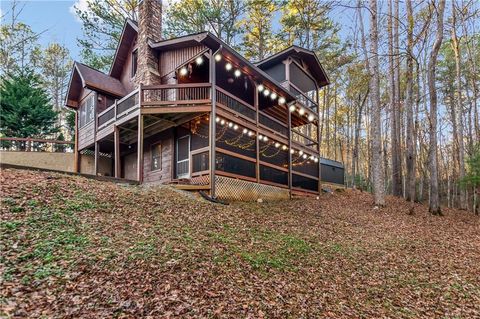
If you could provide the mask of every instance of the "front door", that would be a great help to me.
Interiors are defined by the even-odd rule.
[[[177,139],[176,148],[176,170],[177,178],[189,178],[190,176],[189,154],[190,146],[190,135],[186,135]]]

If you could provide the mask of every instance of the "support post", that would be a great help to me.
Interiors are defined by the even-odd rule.
[[[211,101],[210,124],[209,136],[210,150],[210,162],[209,166],[210,170],[210,196],[215,199],[216,195],[216,187],[215,182],[216,176],[215,172],[216,164],[216,110],[216,74],[215,55],[220,53],[223,47],[221,45],[218,50],[213,53],[210,49],[211,58],[209,59],[210,63],[210,74],[209,74],[211,86]]]
[[[120,131],[118,126],[114,124],[114,174],[115,178],[120,178],[121,173],[120,168]]]
[[[75,113],[75,122],[74,141],[74,172],[76,173],[80,173],[80,156],[78,148],[78,141],[79,137],[78,130],[78,119],[79,121],[78,114],[79,110],[76,110]]]
[[[255,135],[256,143],[256,179],[258,184],[260,181],[260,152],[259,154],[260,146],[260,142],[258,137],[259,131],[259,114],[258,95],[258,91],[257,86],[255,83],[254,90],[254,106],[256,113],[256,137]]]
[[[320,114],[321,114],[319,100],[320,102],[319,95],[319,89],[317,88],[316,100],[317,104],[318,112],[317,131],[318,152],[318,171],[319,169],[318,178],[318,191],[320,196],[322,188],[321,185],[321,156],[320,158],[321,150],[321,137],[320,128],[321,130],[320,121],[321,121]]]
[[[290,105],[287,105],[288,123],[288,183],[290,199],[292,198],[292,155],[291,151],[292,147],[291,140],[291,129],[292,131],[291,124],[291,113],[289,109]]]
[[[98,141],[95,141],[95,149],[94,166],[94,175],[96,176],[98,175],[98,171],[99,163],[98,165],[99,159],[99,148],[100,146]]]
[[[141,185],[142,181],[143,183],[143,117],[140,112],[138,119],[138,128],[137,149],[137,179]]]

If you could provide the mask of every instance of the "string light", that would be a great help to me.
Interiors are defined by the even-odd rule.
[[[270,96],[272,100],[275,100],[277,98],[277,94],[274,92],[272,92]]]
[[[218,123],[220,122],[220,118],[218,117],[217,116],[215,120],[217,124]]]
[[[260,85],[258,85],[257,89],[260,93],[261,92],[264,90],[264,87],[261,83]]]
[[[238,125],[236,123],[233,127],[234,130],[237,130],[238,129]]]
[[[278,101],[280,105],[281,105],[285,104],[286,100],[284,97],[280,97]]]
[[[314,115],[312,114],[311,114],[309,116],[308,114],[308,119],[311,123],[314,119]]]
[[[220,62],[222,58],[221,53],[220,55],[219,53],[215,55],[215,61],[219,62],[219,60]]]
[[[233,123],[231,122],[229,122],[228,125],[229,128],[232,128],[233,127]]]
[[[307,154],[304,154],[303,157],[305,159],[307,159],[308,155],[307,157]]]
[[[290,153],[293,154],[295,153],[295,150],[294,149],[290,149]]]
[[[221,125],[224,125],[225,124],[225,120],[222,119],[220,122]]]
[[[271,92],[267,89],[266,88],[263,92],[264,96],[268,96],[270,93]]]
[[[299,153],[300,156],[303,155],[303,151],[300,150]]]
[[[247,134],[248,132],[248,131],[245,127],[243,130],[243,134]]]
[[[259,134],[258,137],[259,140],[262,140],[263,136],[264,135]]]
[[[266,136],[264,136],[263,139],[264,142],[267,142],[268,141],[268,137]]]
[[[248,137],[253,136],[254,133],[252,131],[248,131],[248,136],[250,136]]]
[[[234,76],[238,78],[239,77],[241,76],[241,71],[238,69],[237,68],[234,72]]]
[[[304,115],[305,113],[305,109],[304,108],[300,108],[298,112],[299,112],[300,115]]]
[[[231,63],[226,63],[225,67],[227,71],[230,71],[232,68],[233,67]]]
[[[280,143],[277,142],[274,144],[276,148],[279,148],[280,147]]]
[[[289,148],[285,145],[283,145],[282,147],[282,151],[283,149],[284,151],[288,149]]]
[[[182,67],[179,72],[181,76],[184,76],[188,74],[188,71],[186,67]]]
[[[318,158],[315,157],[314,160],[315,163],[318,163]]]
[[[289,111],[292,112],[294,112],[296,108],[294,107],[296,106],[292,105],[289,107]]]
[[[200,56],[195,59],[197,60],[195,60],[197,65],[201,65],[203,62],[204,61],[202,56]]]

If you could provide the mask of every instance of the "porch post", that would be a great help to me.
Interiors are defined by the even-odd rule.
[[[99,146],[100,146],[98,141],[95,141],[95,147],[94,164],[94,175],[96,176],[98,175],[98,171],[99,153]]]
[[[259,131],[259,114],[258,95],[257,84],[255,84],[254,89],[254,106],[256,113],[256,130],[257,130],[255,138],[256,140],[256,179],[258,184],[260,181],[260,162],[259,164],[260,159],[260,155],[259,151],[260,147],[260,142],[258,137]]]
[[[318,191],[320,195],[322,189],[321,184],[321,156],[320,158],[321,152],[321,139],[320,126],[321,128],[320,121],[321,121],[320,114],[321,114],[319,100],[320,102],[319,95],[319,90],[317,86],[316,103],[317,101],[318,111],[317,133],[318,149],[318,167],[319,171],[318,176]]]
[[[120,178],[120,133],[119,129],[117,125],[114,125],[114,177],[116,178]]]
[[[138,119],[138,128],[137,149],[137,179],[141,184],[143,181],[143,117],[140,112]]]
[[[216,69],[215,58],[216,54],[220,54],[222,47],[221,45],[218,50],[213,53],[210,49],[210,74],[209,74],[211,86],[211,101],[210,124],[209,136],[210,150],[210,165],[209,163],[210,171],[210,196],[215,199],[216,195],[215,179],[216,159],[216,97]]]
[[[290,108],[289,110],[290,105],[287,105],[288,123],[288,185],[289,189],[290,199],[292,198],[292,155],[291,151],[292,147],[291,140],[291,129],[292,131],[291,124],[291,115]]]
[[[80,171],[80,158],[78,148],[78,138],[79,140],[78,131],[78,119],[79,121],[78,114],[78,110],[76,110],[75,113],[75,133],[74,139],[75,137],[74,144],[74,171],[75,173],[79,173]]]

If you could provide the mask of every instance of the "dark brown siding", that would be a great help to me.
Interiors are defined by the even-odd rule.
[[[171,181],[172,177],[172,167],[174,152],[174,148],[173,131],[169,130],[155,135],[147,139],[144,144],[144,182],[158,182],[163,183]],[[152,161],[151,146],[161,142],[161,168],[152,172]]]
[[[174,50],[163,52],[160,55],[159,71],[162,78],[162,84],[174,84],[177,82],[174,78],[175,74],[174,72],[177,67],[191,59],[201,52],[207,47],[204,46],[193,46],[195,47],[190,47]]]

